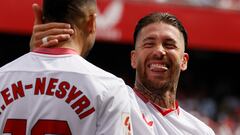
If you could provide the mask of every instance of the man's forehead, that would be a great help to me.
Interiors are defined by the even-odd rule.
[[[143,40],[147,38],[153,39],[154,38],[166,38],[164,37],[169,38],[180,38],[181,32],[175,27],[169,24],[163,23],[154,23],[150,24],[142,28],[142,30],[140,31],[138,36],[140,36],[142,40]]]

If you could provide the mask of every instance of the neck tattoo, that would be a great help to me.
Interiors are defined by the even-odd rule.
[[[152,102],[153,103],[157,105],[162,108],[169,109],[174,109],[176,108],[175,103],[175,98],[172,98],[168,97],[169,92],[167,90],[166,92],[161,94],[157,94],[152,92],[143,85],[142,83],[136,82],[135,85],[136,90],[142,95]]]

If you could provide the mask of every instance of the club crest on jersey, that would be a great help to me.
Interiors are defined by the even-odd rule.
[[[129,113],[122,113],[122,123],[123,131],[123,135],[132,135],[132,127],[130,115]]]

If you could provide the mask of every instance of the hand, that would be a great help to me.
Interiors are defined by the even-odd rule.
[[[59,42],[68,40],[70,37],[74,32],[71,28],[70,24],[64,23],[52,23],[42,24],[42,11],[39,5],[38,4],[34,4],[32,5],[33,9],[35,18],[34,23],[32,35],[30,42],[30,50],[33,50],[34,48],[41,47],[49,47],[57,45]],[[47,43],[43,44],[42,39],[42,38],[46,37],[47,35]]]

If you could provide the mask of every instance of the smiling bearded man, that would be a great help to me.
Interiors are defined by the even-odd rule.
[[[135,134],[140,135],[193,135],[214,135],[214,131],[195,117],[184,110],[179,106],[176,100],[177,88],[181,71],[185,71],[187,68],[187,64],[190,56],[185,51],[187,48],[187,34],[184,28],[178,19],[173,15],[166,13],[153,13],[141,18],[135,29],[134,38],[135,49],[131,53],[131,64],[134,69],[136,69],[136,78],[134,92],[131,93],[132,105],[136,107],[131,111],[133,124],[133,130]],[[137,120],[142,117],[142,121]]]

